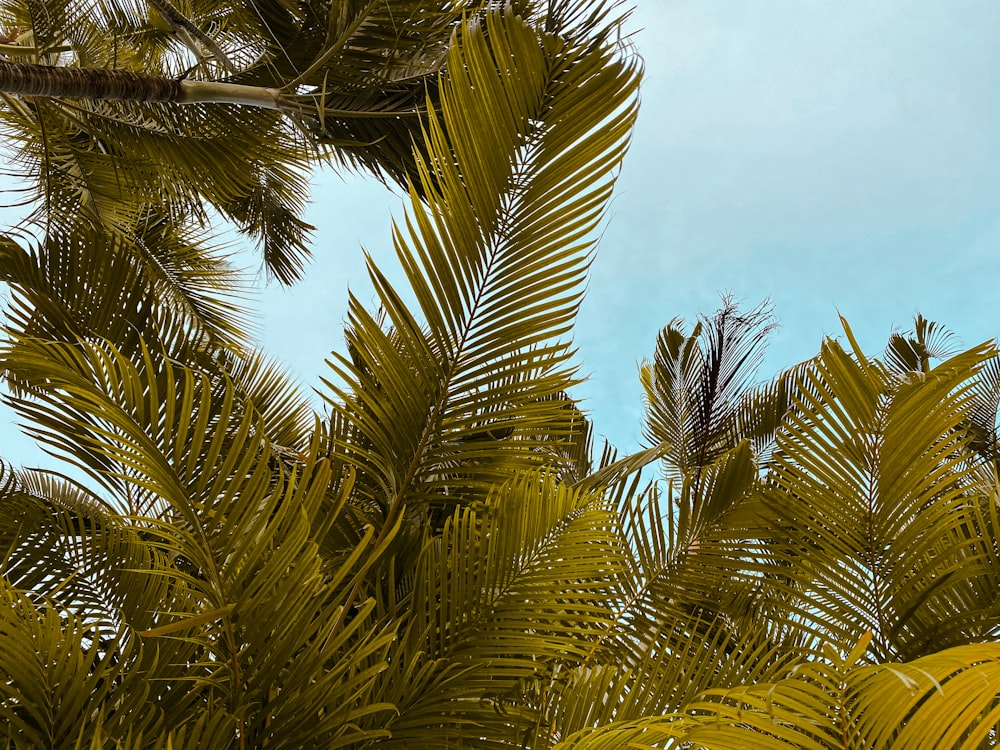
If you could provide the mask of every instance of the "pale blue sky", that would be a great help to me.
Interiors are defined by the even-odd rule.
[[[839,333],[838,310],[848,319],[868,350],[879,351],[893,328],[906,327],[916,311],[949,325],[970,346],[1000,333],[1000,319],[993,312],[1000,273],[1000,4],[995,0],[638,0],[635,41],[647,64],[640,119],[597,256],[575,336],[581,367],[591,378],[578,392],[601,434],[626,451],[640,441],[642,407],[636,364],[652,353],[657,331],[672,318],[714,312],[724,291],[751,305],[770,296],[781,325],[772,342],[761,378],[816,353],[823,335]],[[262,292],[261,341],[307,385],[317,385],[330,349],[341,346],[348,285],[363,300],[373,302],[359,248],[365,247],[391,276],[396,270],[390,243],[389,217],[402,217],[402,201],[373,181],[319,174],[308,219],[318,226],[314,264],[304,282],[289,291],[273,285]],[[0,455],[18,462],[37,463],[13,436],[9,411],[0,412]]]
[[[771,296],[782,327],[773,340],[763,376],[816,353],[823,335],[839,333],[838,308],[869,349],[881,349],[892,327],[907,326],[916,310],[953,328],[968,346],[1000,334],[1000,319],[993,313],[1000,271],[1000,2],[981,0],[639,0],[637,44],[646,61],[643,109],[579,324],[577,340],[592,380],[584,390],[600,431],[624,448],[640,435],[636,360],[651,354],[656,331],[672,317],[713,312],[723,290],[751,304]]]

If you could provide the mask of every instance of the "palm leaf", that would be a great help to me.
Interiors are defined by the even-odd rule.
[[[352,299],[348,340],[351,357],[339,357],[333,364],[345,385],[329,384],[335,398],[330,403],[351,431],[333,438],[346,459],[358,467],[360,485],[371,487],[370,499],[391,519],[404,504],[451,506],[485,496],[491,484],[506,477],[511,470],[557,460],[552,441],[539,436],[569,437],[572,416],[555,397],[572,384],[568,345],[555,339],[567,332],[579,298],[593,231],[613,182],[612,173],[622,155],[634,112],[635,72],[609,48],[585,49],[543,35],[517,18],[493,12],[484,22],[472,21],[455,38],[441,85],[441,113],[431,113],[427,136],[433,159],[419,162],[426,208],[414,189],[412,214],[395,234],[397,252],[427,325],[422,328],[377,268],[370,271],[390,326],[387,330]],[[449,489],[460,475],[463,495]],[[478,434],[508,437],[489,440],[470,439]]]
[[[119,0],[68,4],[47,0],[8,0],[2,5],[11,25],[25,31],[25,56],[31,62],[139,72],[171,78],[212,79],[231,64],[219,65],[219,58],[235,61],[224,77],[237,85],[268,88],[279,100],[283,113],[248,107],[28,99],[6,96],[0,119],[21,171],[38,184],[35,220],[64,232],[83,224],[108,232],[129,232],[147,211],[167,216],[172,223],[206,222],[205,203],[260,243],[267,271],[286,284],[298,278],[309,255],[305,242],[312,228],[301,219],[308,191],[303,175],[320,158],[358,167],[400,183],[421,184],[413,146],[422,142],[425,101],[434,90],[454,31],[466,13],[473,14],[489,3],[443,1],[436,4],[375,0],[293,4],[278,2],[232,3],[224,14],[216,3],[192,2],[184,23],[203,41],[195,42],[142,3]],[[205,61],[205,47],[216,49],[214,64]]]
[[[391,658],[394,668],[385,674],[386,687],[400,713],[389,725],[392,735],[391,747],[407,747],[420,740],[429,724],[437,725],[439,745],[469,744],[472,733],[479,736],[476,747],[520,747],[525,734],[544,736],[549,734],[538,713],[542,687],[562,662],[580,660],[591,650],[595,635],[609,625],[606,601],[617,598],[614,572],[623,558],[614,531],[614,510],[606,498],[583,495],[556,484],[552,477],[531,473],[500,487],[482,515],[470,508],[458,509],[445,526],[441,537],[429,540],[417,564],[416,583],[406,602],[406,627]],[[420,680],[403,678],[403,674],[420,673]]]
[[[26,249],[7,237],[0,245],[4,281],[12,286],[11,302],[6,310],[8,331],[15,337],[37,337],[67,340],[90,336],[108,337],[129,353],[137,353],[138,337],[162,345],[179,361],[205,360],[204,353],[217,348],[239,350],[247,343],[247,313],[242,304],[245,292],[238,275],[218,252],[198,244],[151,216],[140,232],[128,237],[90,231],[69,235],[50,232],[44,242]]]
[[[685,733],[684,740],[705,748],[784,747],[827,749],[844,747],[889,748],[925,748],[930,737],[935,746],[973,750],[993,745],[1000,716],[1000,667],[1000,648],[995,644],[979,644],[956,647],[906,663],[856,667],[854,663],[867,645],[865,637],[846,658],[835,658],[832,664],[816,664],[801,668],[777,683],[711,694],[707,700],[692,704],[688,710],[711,718],[704,726]]]
[[[124,628],[107,630],[85,624],[71,612],[62,611],[48,602],[35,600],[11,587],[5,579],[0,579],[0,677],[0,706],[8,742],[21,747],[70,746],[95,731],[97,722],[108,723],[139,711],[138,723],[145,723],[140,712],[147,699],[149,686],[138,674],[130,674],[136,647]],[[101,705],[101,713],[89,710],[92,705]]]
[[[929,372],[931,359],[943,360],[959,352],[954,345],[954,333],[938,323],[926,319],[919,314],[915,317],[913,331],[904,333],[895,332],[891,335],[885,351],[884,360],[887,366],[902,373],[915,372]]]
[[[177,593],[160,599],[129,622],[161,655],[181,652],[179,661],[143,666],[148,679],[192,681],[193,691],[178,691],[169,706],[175,724],[196,723],[203,707],[226,703],[231,734],[290,749],[312,740],[355,742],[385,734],[377,728],[357,729],[363,717],[386,712],[390,707],[370,698],[395,628],[373,620],[374,602],[359,602],[356,610],[348,612],[357,564],[369,552],[367,539],[347,559],[329,566],[319,554],[316,539],[323,537],[350,493],[351,481],[343,483],[339,497],[329,497],[330,464],[318,460],[315,440],[291,465],[277,459],[270,446],[267,425],[235,385],[147,353],[138,367],[107,343],[25,342],[19,354],[24,367],[38,376],[31,384],[32,401],[14,398],[15,406],[33,419],[35,435],[77,461],[116,495],[119,505],[129,503],[146,544],[160,564],[137,565],[136,575],[163,579]],[[97,566],[102,545],[87,546],[92,529],[86,529],[79,555]],[[17,550],[28,569],[38,569],[37,556],[20,543]],[[65,606],[93,610],[96,603],[71,596]],[[258,616],[263,612],[280,612],[298,625],[286,629],[286,621]],[[304,725],[302,715],[322,717]]]
[[[991,587],[999,564],[992,544],[981,540],[993,538],[996,518],[991,489],[979,487],[960,429],[970,406],[970,380],[994,351],[987,344],[954,356],[924,374],[915,374],[901,381],[856,350],[853,357],[829,340],[814,368],[806,372],[811,384],[778,435],[777,452],[771,466],[769,500],[774,528],[783,530],[791,545],[777,556],[802,582],[801,607],[814,613],[814,628],[840,641],[855,639],[868,629],[874,632],[873,646],[878,658],[913,658],[994,630]]]
[[[659,334],[654,362],[643,365],[641,372],[647,403],[647,439],[654,445],[662,445],[667,475],[676,479],[711,463],[722,453],[734,447],[741,438],[751,436],[739,430],[742,404],[762,357],[766,338],[774,327],[769,306],[764,304],[742,315],[731,299],[726,298],[723,307],[712,318],[699,321],[690,334],[685,333],[683,320],[674,320]]]

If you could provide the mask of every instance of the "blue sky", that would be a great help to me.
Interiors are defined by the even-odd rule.
[[[781,324],[761,374],[767,375],[817,352],[822,336],[839,333],[838,309],[848,320],[867,349],[880,350],[893,327],[907,327],[916,311],[947,324],[970,346],[1000,333],[1000,319],[993,313],[1000,272],[1000,4],[989,0],[739,0],[648,0],[637,8],[637,44],[646,62],[643,109],[580,320],[577,339],[592,380],[584,390],[600,431],[625,448],[641,434],[635,427],[642,411],[634,375],[636,360],[651,353],[656,330],[671,318],[712,312],[724,290],[751,304],[770,296]]]
[[[657,331],[674,316],[691,320],[718,307],[721,293],[730,293],[749,306],[770,297],[782,328],[773,336],[761,378],[817,353],[823,335],[839,334],[838,310],[847,318],[867,350],[878,352],[893,328],[907,328],[916,310],[951,327],[968,347],[1000,334],[1000,318],[994,312],[1000,269],[1000,5],[989,0],[640,0],[631,24],[646,67],[640,118],[594,265],[575,336],[581,369],[590,378],[577,392],[601,434],[626,451],[641,440],[641,398],[636,366],[653,351]],[[317,385],[330,349],[341,346],[347,287],[374,305],[360,253],[363,246],[387,272],[396,272],[390,241],[390,219],[402,217],[403,201],[374,181],[323,172],[316,178],[309,218],[317,227],[314,264],[304,282],[290,290],[271,285],[261,292],[260,343],[309,386]],[[34,465],[38,460],[13,434],[9,411],[0,412],[1,456]]]

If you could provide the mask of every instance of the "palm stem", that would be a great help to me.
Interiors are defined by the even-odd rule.
[[[184,80],[180,82],[182,94],[175,102],[179,104],[212,103],[224,103],[278,110],[287,109],[277,89],[264,87],[227,83]]]
[[[178,80],[144,73],[100,68],[63,67],[0,61],[0,92],[29,96],[148,102],[170,102],[180,104],[211,103],[224,103],[275,109],[283,108],[278,89],[217,82]]]
[[[65,97],[130,101],[175,101],[182,95],[180,82],[172,79],[127,71],[96,68],[63,67],[0,61],[0,91],[27,96],[54,97]]]

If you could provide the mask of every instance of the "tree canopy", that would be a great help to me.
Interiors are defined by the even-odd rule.
[[[760,383],[756,369],[774,321],[766,304],[744,311],[732,299],[694,324],[669,321],[639,374],[646,392],[645,447],[631,456],[594,450],[589,419],[570,394],[578,380],[571,334],[592,253],[637,111],[641,66],[619,32],[622,9],[598,2],[420,3],[378,1],[209,3],[1,1],[8,37],[0,52],[54,68],[123,71],[198,83],[230,99],[142,101],[7,90],[0,112],[36,201],[33,232],[9,232],[0,245],[1,277],[9,286],[0,359],[12,404],[34,438],[87,475],[88,482],[0,463],[0,739],[10,748],[668,748],[983,748],[995,745],[1000,712],[1000,562],[996,434],[1000,365],[993,342],[959,352],[942,325],[919,317],[877,357],[860,350],[847,323],[812,359]],[[280,366],[247,344],[240,286],[198,223],[222,216],[259,240],[275,276],[292,282],[308,247],[299,203],[308,165],[334,158],[406,185],[410,207],[390,231],[413,303],[369,260],[378,309],[347,296],[346,354],[331,355],[320,414]],[[260,107],[215,84],[268,90],[275,107]]]

